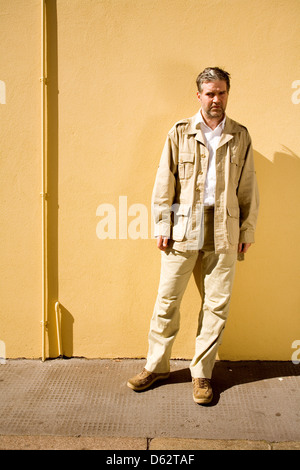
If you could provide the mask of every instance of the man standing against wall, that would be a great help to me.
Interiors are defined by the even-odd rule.
[[[203,404],[211,403],[213,396],[211,377],[218,349],[228,315],[237,258],[242,258],[253,242],[259,203],[259,198],[255,173],[251,140],[246,128],[228,117],[225,113],[230,86],[230,75],[222,69],[216,67],[205,69],[197,78],[197,96],[202,108],[195,116],[176,123],[168,134],[157,173],[152,199],[157,245],[161,252],[161,274],[157,298],[150,326],[147,362],[142,372],[128,381],[127,386],[136,391],[147,390],[155,381],[165,379],[169,376],[171,351],[174,340],[179,329],[180,303],[197,260],[201,258],[201,287],[202,307],[199,318],[194,355],[190,367],[193,384],[193,398],[196,403]]]

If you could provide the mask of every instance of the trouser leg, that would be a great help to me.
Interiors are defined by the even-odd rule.
[[[213,252],[202,252],[201,271],[202,294],[203,296],[195,348],[195,354],[190,366],[191,373],[192,377],[204,377],[210,379],[215,362],[217,353],[228,316],[237,256],[236,254],[216,254]]]
[[[158,293],[150,325],[149,338],[149,346],[147,358],[147,362],[145,368],[150,372],[162,373],[170,371],[170,359],[172,347],[177,333],[179,329],[180,319],[180,304],[184,293],[198,257],[198,252],[179,252],[171,249],[161,253],[161,273]]]

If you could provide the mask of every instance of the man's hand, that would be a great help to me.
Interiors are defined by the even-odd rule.
[[[160,250],[165,251],[165,249],[166,249],[168,245],[168,240],[170,240],[166,237],[160,236],[157,238],[157,246]]]
[[[238,246],[238,252],[241,253],[246,253],[250,247],[251,245],[251,243],[240,243]]]

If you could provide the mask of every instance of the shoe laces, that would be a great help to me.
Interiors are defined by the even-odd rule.
[[[193,378],[194,386],[204,389],[204,388],[208,389],[210,385],[210,380],[205,378]]]
[[[151,376],[151,373],[144,368],[140,374],[139,375],[141,379],[147,378],[150,374]]]

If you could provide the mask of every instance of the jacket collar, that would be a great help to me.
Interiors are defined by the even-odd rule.
[[[226,116],[225,124],[224,128],[218,147],[220,147],[226,143],[233,138],[236,133],[242,131],[242,126],[235,121]],[[197,119],[198,113],[186,121],[187,125],[184,131],[184,134],[195,135],[195,139],[204,145],[205,145],[205,140],[201,128],[200,124]]]

